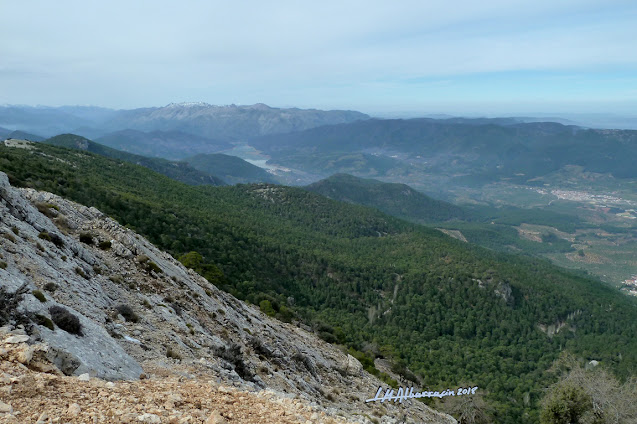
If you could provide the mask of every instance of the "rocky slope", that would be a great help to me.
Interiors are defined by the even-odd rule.
[[[274,320],[220,290],[135,233],[123,227],[94,208],[78,205],[49,193],[11,187],[5,174],[0,173],[0,272],[3,333],[11,332],[13,342],[33,351],[30,358],[12,356],[6,342],[0,348],[4,376],[0,380],[0,397],[5,414],[0,419],[9,422],[37,422],[43,412],[61,422],[131,422],[135,419],[150,422],[327,422],[341,418],[353,422],[455,422],[451,417],[435,412],[416,400],[398,404],[365,403],[383,383],[362,370],[360,362],[300,328]],[[262,420],[241,414],[263,410],[263,414],[280,411]],[[21,381],[30,381],[33,393],[16,389]],[[82,376],[79,383],[77,378],[41,374],[58,370],[69,376]],[[226,393],[219,385],[236,387]],[[170,394],[182,398],[170,404]],[[105,383],[123,379],[131,382]],[[62,315],[55,307],[66,309]]]
[[[4,335],[0,340],[3,359],[0,363],[0,391],[4,400],[0,401],[0,422],[20,424],[27,423],[84,423],[88,422],[129,424],[133,422],[182,424],[189,423],[223,424],[233,422],[254,424],[269,423],[294,423],[323,422],[333,424],[350,422],[342,417],[332,417],[302,400],[283,397],[271,390],[249,392],[222,385],[209,376],[187,367],[179,367],[179,375],[162,368],[149,368],[157,374],[156,378],[133,381],[108,382],[85,375],[78,377],[66,377],[51,369],[47,369],[47,363],[41,357],[47,346],[41,344],[29,344],[17,341],[29,337],[21,334],[6,334],[0,330]],[[41,372],[44,368],[50,372]]]

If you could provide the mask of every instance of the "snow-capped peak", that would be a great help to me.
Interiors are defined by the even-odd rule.
[[[209,104],[204,102],[182,102],[180,103],[171,103],[165,107],[168,108],[181,108],[200,107],[209,107],[213,106]]]

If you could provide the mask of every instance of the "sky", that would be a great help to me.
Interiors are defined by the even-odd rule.
[[[358,110],[380,116],[455,114],[611,113],[637,115],[637,0],[520,0],[284,1],[180,1],[144,0],[74,1],[0,0],[0,15],[4,17],[0,30],[0,104],[49,105],[95,105],[116,108],[160,106],[173,102],[200,101],[218,105],[266,103],[270,106]]]

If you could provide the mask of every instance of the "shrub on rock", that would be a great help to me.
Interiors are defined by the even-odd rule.
[[[88,245],[92,245],[94,242],[93,237],[94,236],[90,233],[83,232],[85,233],[81,233],[79,237],[80,242],[84,243]]]
[[[140,318],[139,317],[128,304],[120,304],[115,308],[118,313],[124,317],[126,321],[131,322],[138,322]]]
[[[82,334],[81,328],[82,328],[81,324],[78,317],[63,307],[55,305],[49,308],[49,313],[50,311],[52,321],[61,329],[69,333],[81,336]]]

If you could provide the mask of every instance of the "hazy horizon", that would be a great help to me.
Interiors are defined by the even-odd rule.
[[[228,3],[196,1],[182,4],[160,1],[89,3],[77,1],[54,3],[43,1],[3,3],[3,15],[12,17],[1,26],[0,104],[40,104],[49,105],[98,104],[110,108],[127,109],[185,101],[202,101],[213,104],[252,104],[260,102],[279,107],[358,110],[372,115],[411,114],[492,115],[542,113],[598,113],[632,114],[637,108],[637,57],[634,53],[634,41],[637,37],[637,3],[631,1],[567,0],[561,2],[493,0],[477,3],[465,0],[456,3],[407,1],[398,4],[380,1],[324,2],[312,4],[289,1]]]
[[[378,111],[347,109],[368,114],[371,118],[388,119],[408,119],[425,117],[439,119],[459,117],[468,118],[535,118],[541,120],[545,117],[547,121],[557,121],[563,123],[595,128],[637,129],[637,114],[633,113],[623,114],[619,113],[597,112],[584,113],[568,112],[524,111],[516,113],[510,111],[499,113],[475,112],[455,113],[451,111],[421,110],[404,110]],[[67,107],[72,108],[76,107],[97,108],[116,110],[124,110],[128,108],[111,108],[96,104],[73,105],[69,104],[63,105],[46,105],[38,104],[34,105],[22,104],[1,104],[0,107],[49,108],[55,109]],[[259,103],[274,108],[299,108],[297,105],[275,105],[259,102],[252,104],[234,104],[220,105],[201,101],[199,102],[175,102],[159,105],[144,105],[139,108],[161,108],[170,104],[191,103],[206,103],[212,106],[249,106]],[[301,109],[338,110],[338,108],[314,108],[310,107],[306,108],[300,107]],[[20,129],[20,125],[2,124],[8,128]]]

